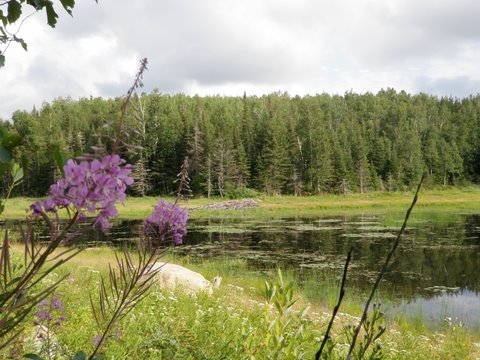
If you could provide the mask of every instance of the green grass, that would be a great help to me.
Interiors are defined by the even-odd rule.
[[[258,208],[235,210],[189,210],[189,216],[194,219],[208,218],[237,219],[267,219],[285,217],[306,217],[328,215],[386,214],[390,218],[402,218],[411,202],[413,197],[413,192],[409,192],[353,194],[345,196],[333,195],[295,197],[291,196],[262,197],[258,200]],[[437,190],[421,190],[415,210],[412,216],[412,221],[422,221],[428,217],[441,215],[450,216],[457,213],[478,213],[480,209],[480,187],[471,186],[463,188],[452,188]],[[154,197],[129,197],[124,206],[119,206],[120,217],[127,219],[143,219],[149,215],[158,199]],[[23,219],[29,206],[35,200],[27,198],[15,198],[9,200],[2,216],[5,219]],[[185,202],[180,202],[180,205],[189,208],[210,204],[228,199],[214,198],[195,198]],[[173,197],[165,200],[174,201]]]
[[[324,287],[325,301],[313,303],[302,289],[295,288],[296,303],[293,310],[282,317],[266,306],[262,299],[264,281],[274,279],[273,274],[250,273],[243,260],[193,262],[188,259],[182,259],[187,266],[205,274],[207,278],[220,274],[224,280],[220,289],[210,297],[204,294],[193,297],[178,292],[154,287],[147,296],[119,325],[115,334],[104,349],[105,359],[245,359],[248,354],[254,355],[256,359],[267,359],[273,353],[272,343],[266,343],[274,330],[270,325],[275,319],[279,320],[285,335],[284,345],[297,354],[294,358],[313,359],[330,316],[332,305],[336,300],[338,284],[330,279],[313,279],[316,287]],[[53,329],[61,345],[61,359],[80,350],[91,352],[93,348],[92,339],[98,332],[90,310],[89,296],[97,297],[101,274],[106,275],[109,263],[115,263],[113,249],[105,247],[86,250],[47,278],[44,282],[48,282],[70,272],[69,278],[58,288],[56,295],[64,303],[66,320],[61,327]],[[388,323],[386,333],[380,338],[387,359],[474,359],[480,356],[479,334],[451,324],[438,331],[431,331],[421,322],[412,322],[399,318]],[[337,343],[335,359],[345,358],[345,337],[342,326],[357,323],[360,312],[361,294],[350,294],[341,308],[331,338]],[[22,345],[20,339],[15,345],[25,352],[31,349]],[[284,273],[286,279],[295,280],[294,274]],[[166,259],[178,262],[171,254]],[[300,312],[308,306],[305,316]],[[229,285],[243,287],[243,291]],[[23,336],[28,337],[28,328]],[[27,321],[33,323],[33,317]],[[8,355],[4,351],[0,356]],[[305,288],[312,288],[312,283]]]

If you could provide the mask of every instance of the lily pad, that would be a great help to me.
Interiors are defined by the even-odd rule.
[[[336,226],[323,226],[323,227],[306,224],[301,224],[303,225],[292,226],[288,226],[287,229],[295,231],[327,231],[340,230],[344,228]]]
[[[364,233],[352,233],[344,234],[340,235],[343,237],[352,238],[396,238],[397,236],[398,235],[392,233],[386,232],[385,233],[381,232],[366,232]]]
[[[438,286],[431,286],[433,287],[429,287],[425,288],[426,291],[439,292],[458,292],[460,289],[460,287],[456,287]]]

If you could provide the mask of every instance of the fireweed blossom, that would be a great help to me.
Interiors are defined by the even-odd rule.
[[[64,307],[60,299],[56,298],[49,299],[44,299],[37,304],[37,311],[34,315],[35,318],[34,325],[43,325],[49,327],[53,325],[57,326],[61,326],[61,325],[65,319],[64,312]]]
[[[126,198],[125,189],[134,182],[130,175],[133,166],[127,164],[117,155],[106,155],[99,159],[90,159],[77,162],[69,159],[64,168],[65,177],[50,186],[50,195],[45,201],[38,201],[30,206],[34,217],[38,217],[43,212],[56,212],[62,208],[70,208],[77,212],[80,220],[85,219],[88,213],[96,215],[95,225],[105,229],[112,227],[111,218],[118,216],[118,212],[115,206],[117,200],[123,203]]]
[[[158,240],[161,242],[167,241],[171,238],[177,245],[182,243],[182,238],[187,233],[186,224],[188,220],[188,214],[186,210],[175,204],[160,199],[154,207],[154,211],[144,222],[144,232],[146,237]]]

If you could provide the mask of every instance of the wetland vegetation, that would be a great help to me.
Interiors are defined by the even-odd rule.
[[[212,197],[214,198],[195,197],[179,202],[181,206],[189,209],[189,218],[194,219],[210,218],[223,219],[235,219],[252,217],[258,219],[263,219],[293,217],[309,217],[326,215],[354,215],[374,213],[379,214],[385,214],[385,221],[391,220],[398,223],[404,214],[406,209],[410,203],[413,193],[409,191],[403,192],[376,192],[365,194],[336,195],[328,194],[316,196],[256,196],[257,207],[242,209],[238,211],[234,209],[210,210],[194,209],[212,203],[224,201],[226,198]],[[415,208],[415,212],[410,222],[425,221],[429,219],[448,218],[460,213],[475,213],[479,212],[480,196],[480,187],[476,186],[469,187],[422,190],[421,195]],[[151,208],[157,201],[159,197],[146,196],[142,197],[128,197],[124,206],[118,206],[119,218],[123,219],[142,220],[151,213]],[[6,219],[23,219],[29,207],[37,198],[17,197],[9,200],[2,217]],[[169,199],[174,201],[174,197]]]
[[[213,297],[201,296],[193,299],[176,291],[170,293],[156,288],[129,316],[122,331],[130,335],[108,343],[105,352],[120,357],[143,358],[216,358],[230,354],[234,358],[240,354],[254,354],[261,359],[270,345],[261,342],[268,337],[268,324],[273,320],[265,316],[264,280],[275,282],[276,268],[280,266],[286,279],[293,282],[297,301],[290,315],[290,326],[284,330],[300,358],[312,358],[318,346],[339,291],[339,281],[346,252],[351,245],[357,249],[350,269],[346,295],[333,335],[338,344],[347,343],[342,326],[357,320],[371,279],[401,223],[411,193],[313,197],[266,197],[258,199],[258,207],[238,210],[191,210],[189,228],[184,244],[169,250],[165,258],[200,272],[210,279],[217,275],[224,277],[223,286]],[[479,283],[474,279],[478,265],[479,228],[480,189],[472,187],[442,191],[424,191],[414,211],[391,272],[387,274],[376,298],[386,312],[386,332],[381,339],[387,359],[474,358],[480,356],[480,322],[468,322],[448,312],[452,306],[462,309],[472,319],[478,319],[478,313],[470,313],[472,304],[477,310]],[[98,282],[98,272],[105,273],[109,262],[114,263],[113,252],[120,247],[102,246],[85,251],[51,276],[70,273],[70,282],[57,289],[64,303],[66,322],[55,332],[66,348],[89,350],[91,346],[91,316],[89,307],[75,299],[87,291],[95,293]],[[132,232],[125,238],[130,240],[138,236],[135,228],[157,199],[145,197],[128,199],[116,225],[122,223]],[[4,215],[15,219],[29,199],[12,199]],[[223,199],[193,199],[181,204],[194,209]],[[123,238],[113,228],[112,240]],[[130,333],[137,328],[142,337]],[[158,319],[153,327],[151,318]],[[427,312],[436,307],[438,312]]]

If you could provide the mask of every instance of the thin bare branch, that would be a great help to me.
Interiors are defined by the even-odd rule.
[[[120,148],[122,144],[122,139],[125,137],[121,135],[124,131],[124,126],[126,111],[130,102],[132,95],[136,89],[143,86],[142,80],[144,71],[147,70],[148,61],[146,57],[140,61],[140,67],[135,77],[134,83],[127,92],[127,93],[121,107],[121,113],[120,118],[117,123],[115,135],[115,140],[112,149],[112,153],[120,154]]]
[[[319,349],[316,354],[315,358],[316,360],[320,359],[320,357],[326,344],[330,338],[329,334],[334,322],[337,313],[339,309],[345,294],[345,289],[347,274],[348,267],[350,262],[353,251],[353,246],[349,251],[345,263],[340,290],[338,301],[333,310],[332,316],[328,325],[321,345]]]
[[[352,354],[355,346],[358,335],[363,325],[367,318],[370,305],[381,281],[381,280],[388,269],[391,260],[397,248],[400,243],[401,238],[406,228],[407,222],[414,207],[418,199],[418,195],[425,176],[423,175],[419,183],[412,202],[406,213],[403,224],[389,253],[388,253],[384,263],[378,275],[371,292],[369,297],[365,305],[363,313],[359,323],[354,332],[347,357],[347,360],[351,359]]]

